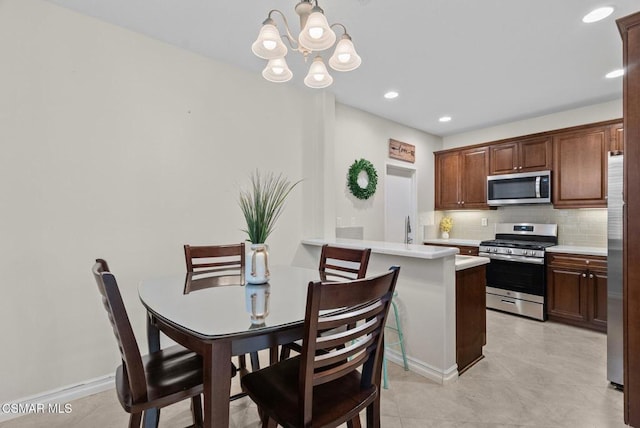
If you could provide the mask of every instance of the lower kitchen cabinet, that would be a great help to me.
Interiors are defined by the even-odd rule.
[[[486,341],[486,270],[484,265],[463,270],[456,271],[456,359],[459,374],[461,374],[484,357],[482,351]]]
[[[479,247],[469,246],[454,245],[435,243],[428,243],[424,245],[428,245],[448,247],[458,248],[460,252],[458,254],[463,255],[478,256],[479,252]]]
[[[560,253],[547,253],[547,311],[548,319],[600,331],[606,332],[607,310],[607,264],[606,257],[598,256],[588,256]]]

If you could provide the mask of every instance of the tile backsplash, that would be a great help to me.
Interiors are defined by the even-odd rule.
[[[479,240],[492,239],[495,234],[495,223],[516,223],[520,222],[543,223],[558,223],[558,236],[560,245],[570,245],[600,247],[607,247],[607,209],[555,209],[549,205],[528,205],[526,206],[517,206],[499,207],[495,210],[469,211],[436,211],[433,220],[433,225],[424,227],[424,238],[440,238],[439,223],[442,216],[450,216],[453,220],[453,227],[450,233],[450,238]],[[487,226],[482,226],[482,219],[487,219]]]

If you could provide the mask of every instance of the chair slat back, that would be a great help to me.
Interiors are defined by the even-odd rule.
[[[239,244],[208,246],[196,246],[184,245],[184,249],[187,272],[192,272],[205,269],[210,270],[234,270],[240,272],[245,264],[245,250],[244,243]]]
[[[108,314],[119,349],[132,396],[133,403],[148,401],[145,374],[139,348],[136,340],[123,302],[115,276],[110,272],[106,261],[102,259],[96,259],[92,271],[100,293],[104,307]]]
[[[374,277],[343,282],[311,282],[308,286],[304,336],[299,377],[300,395],[305,423],[311,421],[312,411],[313,387],[342,377],[362,366],[362,386],[367,387],[379,383],[382,360],[384,326],[399,273],[399,267],[395,266],[388,273]],[[322,316],[328,311],[338,311],[330,316]]]
[[[371,251],[369,248],[363,250],[332,246],[325,243],[322,248],[319,270],[326,275],[336,276],[341,278],[354,279],[365,278]]]

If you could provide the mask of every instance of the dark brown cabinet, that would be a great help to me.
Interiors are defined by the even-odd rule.
[[[571,254],[547,253],[547,311],[548,319],[605,332],[607,324],[607,266],[606,257],[598,256],[584,256]]]
[[[609,150],[613,152],[619,153],[624,151],[624,135],[623,124],[618,124],[610,126],[610,139]]]
[[[486,180],[489,162],[488,147],[481,147],[477,148],[435,153],[435,210],[480,209],[489,209],[486,200]]]
[[[599,126],[601,127],[589,127],[581,130],[554,136],[553,141],[553,189],[552,196],[554,208],[606,207],[607,171],[607,154],[609,149],[610,133],[610,127]]]
[[[486,343],[486,274],[485,265],[467,269],[456,272],[456,359],[459,375],[483,358],[483,347]]]
[[[451,247],[458,248],[460,252],[459,254],[462,255],[478,256],[479,252],[479,247],[469,246],[453,245],[437,243],[427,243],[424,245],[430,245],[447,247]]]
[[[533,139],[500,144],[490,146],[490,175],[546,170],[552,169],[552,161],[551,138],[547,137]]]

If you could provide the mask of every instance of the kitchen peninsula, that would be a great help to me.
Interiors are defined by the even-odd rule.
[[[490,261],[484,257],[457,256],[459,249],[424,245],[342,239],[307,239],[302,242],[292,264],[304,267],[317,267],[322,245],[327,244],[359,249],[372,248],[368,271],[370,274],[385,272],[391,265],[400,265],[401,269],[396,290],[398,294],[395,300],[399,308],[407,356],[410,370],[444,385],[458,377],[458,367],[456,363],[456,271],[482,267]],[[401,364],[402,358],[398,349],[387,349],[387,358]],[[395,341],[393,336],[389,333],[391,342]],[[484,311],[484,300],[480,304]]]

